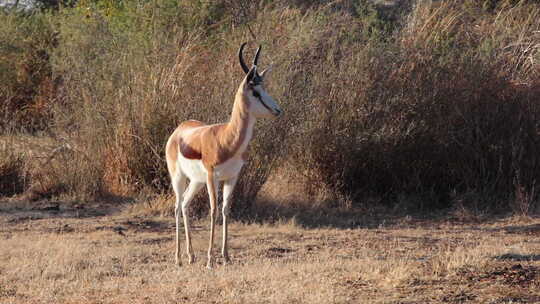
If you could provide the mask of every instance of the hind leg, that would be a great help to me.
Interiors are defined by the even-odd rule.
[[[189,264],[194,263],[194,257],[191,242],[191,238],[189,222],[189,205],[195,195],[204,185],[204,183],[194,181],[190,181],[189,185],[184,194],[182,203],[181,208],[183,216],[185,230],[188,259]]]
[[[181,265],[180,246],[180,221],[181,203],[186,186],[186,177],[181,170],[177,170],[177,172],[172,178],[172,184],[176,199],[175,204],[175,209],[176,231],[176,263],[179,267]]]

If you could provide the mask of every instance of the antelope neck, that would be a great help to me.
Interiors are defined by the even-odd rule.
[[[226,136],[228,137],[228,141],[235,150],[232,154],[236,155],[245,151],[253,133],[253,129],[255,122],[255,116],[249,112],[249,104],[246,97],[242,94],[237,94],[233,108],[230,120],[227,124],[225,130]]]

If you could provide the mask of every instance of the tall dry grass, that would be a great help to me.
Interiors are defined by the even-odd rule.
[[[19,155],[12,153],[4,148],[0,147],[0,196],[11,196],[20,193],[24,192],[24,184],[25,176],[23,168],[24,168],[24,159]]]
[[[60,166],[51,170],[68,195],[90,198],[106,194],[128,196],[169,192],[169,183],[163,159],[163,147],[167,137],[179,122],[190,118],[212,123],[226,121],[235,91],[242,76],[236,57],[237,48],[243,41],[251,41],[250,50],[258,43],[263,45],[263,65],[276,64],[267,89],[281,104],[287,115],[276,121],[258,122],[256,138],[251,145],[250,165],[245,169],[237,190],[237,214],[252,214],[251,206],[261,188],[273,173],[286,177],[271,185],[278,189],[289,189],[286,180],[298,180],[306,202],[322,201],[318,206],[365,206],[377,201],[407,209],[424,210],[451,206],[508,209],[526,213],[536,211],[538,198],[535,186],[539,175],[538,142],[540,33],[539,24],[540,6],[535,1],[469,1],[419,2],[401,11],[356,1],[329,2],[275,1],[246,5],[241,1],[218,1],[213,3],[162,1],[137,4],[105,2],[85,3],[40,16],[58,36],[58,45],[47,49],[53,79],[61,79],[50,104],[46,130],[67,147]]]
[[[53,102],[58,84],[52,77],[52,68],[50,64],[48,49],[57,43],[56,34],[44,16],[38,15],[27,17],[14,13],[6,13],[0,9],[0,15],[2,26],[0,30],[0,101],[0,131],[5,132],[15,129],[19,130],[36,131],[47,129],[48,122],[51,118],[50,105]]]

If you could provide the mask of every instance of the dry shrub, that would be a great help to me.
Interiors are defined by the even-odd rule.
[[[61,174],[66,174],[57,169],[59,162],[58,156],[65,153],[63,147],[51,148],[52,143],[48,140],[39,140],[30,136],[15,133],[0,138],[0,196],[12,196],[16,201],[25,200],[33,201],[44,198],[49,198],[64,192],[62,184],[60,184]]]
[[[50,108],[55,96],[59,81],[53,79],[51,67],[49,60],[49,50],[57,45],[57,36],[48,23],[46,15],[37,15],[31,18],[25,18],[16,13],[8,13],[1,10],[0,15],[0,38],[2,42],[0,49],[0,102],[0,110],[2,114],[0,118],[0,131],[15,128],[33,132],[46,129],[51,117]]]
[[[302,83],[304,96],[314,90],[313,98],[299,112],[307,112],[300,122],[299,132],[293,136],[294,164],[312,177],[312,185],[322,185],[354,198],[356,202],[374,193],[393,202],[396,195],[424,196],[422,208],[447,207],[451,193],[475,191],[482,193],[498,194],[513,193],[515,175],[530,188],[538,177],[538,127],[536,122],[540,111],[535,102],[539,98],[537,77],[538,63],[531,69],[530,58],[537,58],[539,50],[531,48],[527,58],[509,55],[505,46],[523,42],[523,36],[534,37],[539,25],[534,23],[513,23],[521,28],[518,35],[504,28],[499,18],[536,17],[540,8],[536,5],[515,7],[509,12],[487,14],[476,7],[456,1],[434,4],[419,4],[412,12],[405,27],[397,35],[395,44],[370,40],[363,45],[348,41],[338,25],[333,27],[332,34],[322,33],[326,40],[309,39],[313,43],[321,44],[309,50],[313,57],[307,65],[315,71],[306,72],[308,81]],[[481,28],[502,31],[503,41],[485,35],[483,31],[471,32],[480,23]],[[529,38],[527,45],[538,44],[538,40]]]
[[[24,159],[19,155],[10,152],[3,148],[0,152],[0,196],[10,196],[24,192],[25,184],[24,163]]]
[[[191,2],[180,3],[164,0],[141,4],[80,5],[57,12],[53,28],[59,32],[59,46],[51,53],[52,79],[62,79],[62,87],[54,90],[54,82],[43,84],[44,100],[55,99],[48,131],[71,147],[50,169],[69,194],[90,197],[109,194],[130,196],[149,191],[159,194],[170,191],[164,156],[165,142],[178,123],[187,119],[197,119],[209,123],[226,122],[242,74],[236,58],[237,47],[244,41],[263,43],[263,65],[275,63],[267,89],[282,105],[286,115],[276,121],[260,121],[250,147],[251,156],[237,187],[235,213],[247,217],[258,192],[277,167],[284,181],[298,180],[306,202],[316,201],[316,206],[349,207],[383,201],[396,206],[409,204],[421,209],[440,208],[475,196],[502,197],[534,205],[537,200],[535,186],[540,169],[538,132],[540,87],[540,47],[539,24],[540,6],[533,2],[498,2],[456,1],[418,2],[405,17],[365,2],[349,1],[318,1],[310,5],[307,1],[273,1],[243,5],[241,1]],[[197,201],[194,206],[208,205]]]
[[[63,99],[55,110],[55,133],[67,138],[68,143],[84,158],[78,161],[91,169],[87,171],[71,165],[71,161],[66,162],[66,172],[73,172],[68,188],[87,195],[103,194],[132,195],[150,188],[157,192],[169,191],[169,180],[164,159],[164,146],[167,138],[182,120],[197,119],[209,123],[223,122],[229,116],[234,94],[243,76],[237,62],[236,49],[243,39],[236,39],[226,44],[217,43],[206,45],[197,31],[188,32],[181,27],[173,27],[173,32],[144,33],[143,37],[132,36],[129,32],[124,35],[117,32],[114,20],[107,20],[100,17],[89,18],[79,25],[77,16],[65,15],[65,25],[76,25],[61,29],[63,44],[57,50],[54,63],[57,71],[62,73],[65,87]],[[239,183],[240,198],[253,199],[266,178],[273,163],[272,157],[260,156],[254,152],[254,161],[258,169],[256,173],[246,173]],[[269,142],[253,142],[252,150],[265,149],[272,150],[272,144],[277,142],[275,133],[262,136],[275,139]],[[81,185],[88,182],[98,188],[82,190]],[[117,46],[113,43],[114,39],[122,39],[125,44]],[[92,43],[96,36],[102,37],[99,43]],[[82,59],[80,53],[86,53]]]

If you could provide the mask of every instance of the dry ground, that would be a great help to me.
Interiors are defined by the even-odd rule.
[[[207,220],[194,222],[194,246],[198,260],[194,265],[174,266],[173,217],[138,217],[121,210],[108,209],[101,205],[70,206],[0,203],[0,303],[308,303],[540,303],[540,218],[512,218],[457,224],[448,220],[424,221],[407,218],[389,224],[382,219],[377,227],[348,229],[329,228],[313,229],[300,228],[293,220],[273,225],[232,224],[230,245],[233,264],[216,266],[213,270],[205,269],[205,249],[208,237]]]

